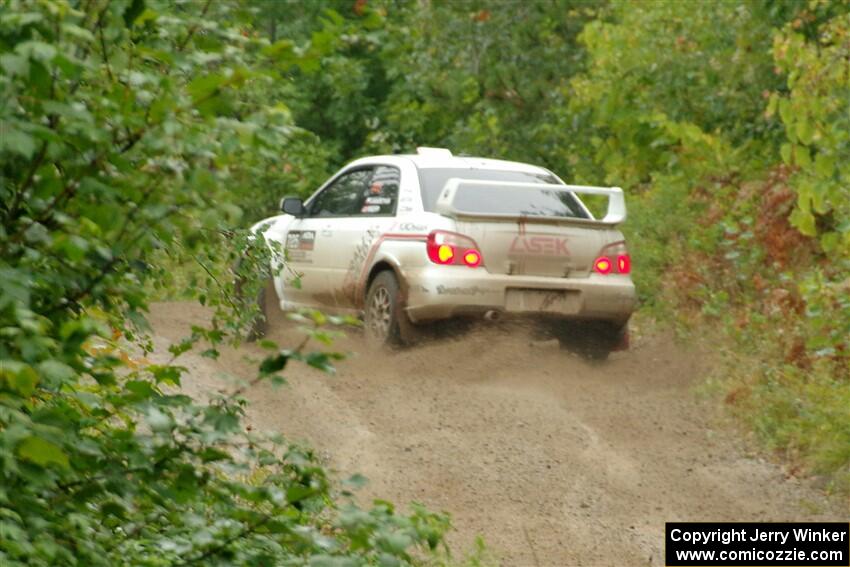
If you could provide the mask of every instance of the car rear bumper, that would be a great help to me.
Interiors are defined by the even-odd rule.
[[[403,274],[407,287],[407,314],[413,322],[422,322],[461,316],[482,315],[490,311],[512,315],[540,315],[574,319],[605,320],[617,323],[626,323],[636,306],[635,287],[628,276],[595,274],[580,278],[560,278],[519,275],[492,274],[483,269],[471,269],[464,266],[429,266],[421,269],[407,271]]]

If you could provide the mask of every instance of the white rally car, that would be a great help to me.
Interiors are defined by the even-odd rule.
[[[446,149],[419,148],[416,155],[390,155],[361,158],[345,166],[306,200],[285,197],[280,203],[283,214],[264,220],[252,227],[284,250],[288,268],[273,279],[280,309],[316,308],[339,314],[363,315],[368,335],[379,342],[411,343],[420,324],[459,317],[499,318],[504,315],[537,319],[564,343],[598,359],[628,344],[627,324],[636,302],[624,237],[615,227],[626,218],[622,189],[566,185],[549,170],[524,163],[456,156]],[[608,196],[608,214],[598,221],[579,198],[579,193]]]

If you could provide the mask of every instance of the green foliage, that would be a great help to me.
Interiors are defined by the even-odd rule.
[[[508,4],[475,0],[418,3],[407,1],[380,0],[366,3],[339,1],[296,3],[284,19],[265,9],[258,10],[257,21],[272,20],[276,34],[285,33],[311,40],[300,49],[305,60],[289,68],[296,89],[290,106],[297,124],[320,135],[337,165],[361,154],[409,151],[418,145],[450,146],[458,153],[493,155],[541,163],[563,172],[567,164],[562,146],[569,118],[560,124],[552,119],[564,102],[568,78],[581,67],[584,55],[575,41],[584,24],[597,13],[597,1],[565,0]]]
[[[769,21],[759,16],[753,2],[697,3],[668,2],[654,3],[637,10],[628,2],[617,2],[610,6],[611,21],[596,20],[584,28],[580,37],[590,56],[587,72],[573,78],[570,110],[589,121],[593,127],[583,132],[591,148],[576,160],[591,159],[602,168],[608,182],[630,187],[650,181],[656,172],[679,172],[684,161],[709,161],[726,168],[730,145],[759,145],[774,140],[779,129],[762,117],[762,93],[779,85],[779,78],[772,73],[773,62],[767,52],[772,31]]]
[[[850,258],[850,153],[850,71],[846,63],[850,55],[850,13],[832,18],[819,28],[816,39],[809,41],[790,24],[776,37],[773,52],[777,63],[787,75],[789,93],[785,96],[776,94],[772,97],[768,111],[778,113],[785,127],[788,140],[782,147],[782,159],[799,169],[790,181],[797,194],[797,206],[791,220],[805,236],[818,236],[824,251]],[[813,9],[822,3],[813,3]]]
[[[385,55],[390,91],[384,106],[382,121],[370,136],[367,147],[385,151],[407,150],[418,144],[450,147],[458,153],[502,157],[539,163],[566,174],[563,130],[569,127],[569,120],[555,121],[553,116],[564,103],[567,79],[582,67],[584,55],[576,39],[584,24],[597,14],[597,2],[559,0],[551,2],[529,2],[509,4],[497,2],[435,2],[403,14],[403,23],[387,41]]]
[[[246,385],[203,403],[181,394],[179,357],[193,348],[213,358],[224,343],[238,341],[255,314],[250,300],[269,273],[271,249],[261,239],[231,228],[245,223],[240,203],[256,203],[281,188],[263,186],[323,166],[315,137],[296,127],[275,89],[284,72],[268,54],[269,42],[255,33],[239,6],[222,2],[177,3],[136,0],[86,2],[78,6],[61,0],[11,1],[0,7],[0,216],[0,467],[0,563],[5,565],[350,564],[410,565],[440,545],[448,520],[415,506],[409,515],[399,515],[386,503],[365,511],[345,502],[311,452],[246,430],[239,422],[245,411],[244,388],[265,380],[277,382],[288,362],[297,361],[327,370],[337,354],[283,348],[267,343],[268,356]],[[199,263],[203,276],[189,283],[190,292],[210,308],[211,321],[171,348],[172,360],[153,365],[143,357],[152,347],[144,317],[148,287],[169,283],[162,257]],[[323,342],[332,336],[322,328],[336,321],[314,316],[309,335]],[[236,274],[228,268],[245,252]]]
[[[742,356],[728,353],[726,375],[720,380],[727,392],[726,400],[730,403],[734,413],[742,419],[768,448],[783,456],[795,469],[802,466],[831,480],[830,485],[839,495],[846,496],[850,491],[850,430],[848,426],[847,409],[850,404],[850,388],[834,379],[831,365],[820,363],[811,369],[801,369],[795,365],[770,363],[751,356]],[[763,346],[762,351],[779,357],[783,353]]]
[[[287,89],[287,99],[295,121],[302,127],[320,137],[322,155],[337,167],[359,153],[370,129],[374,127],[378,107],[386,96],[387,88],[384,66],[380,54],[387,34],[383,29],[386,23],[381,12],[364,3],[359,7],[354,2],[336,1],[332,2],[295,2],[286,7],[284,15],[278,13],[282,6],[258,5],[254,17],[257,22],[268,20],[275,39],[282,34],[304,42],[297,46],[289,39],[276,40],[268,49],[277,62],[282,62],[291,81]]]
[[[833,280],[828,279],[821,270],[809,274],[799,287],[806,304],[805,322],[809,329],[807,333],[807,346],[817,357],[843,357],[850,358],[850,311],[850,279],[846,278]],[[841,275],[846,275],[847,269]]]

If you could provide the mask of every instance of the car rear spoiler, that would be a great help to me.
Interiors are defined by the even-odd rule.
[[[499,220],[523,219],[529,221],[556,222],[568,224],[581,224],[605,227],[612,227],[626,221],[626,210],[623,190],[618,187],[604,187],[516,182],[506,182],[450,178],[446,183],[436,203],[435,209],[438,213],[455,218],[473,218]],[[604,195],[608,197],[608,206],[606,216],[599,220],[568,217],[506,213],[494,213],[459,210],[454,203],[456,195],[466,187],[477,187],[490,187],[496,199],[500,191],[532,188],[537,189],[545,188],[579,194]]]

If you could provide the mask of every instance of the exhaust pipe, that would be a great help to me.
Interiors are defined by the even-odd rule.
[[[501,317],[501,312],[496,310],[489,310],[485,312],[484,317],[485,320],[493,322],[498,321]]]

